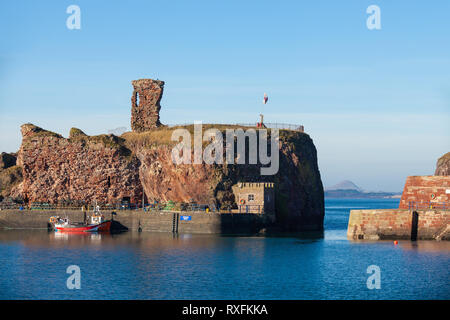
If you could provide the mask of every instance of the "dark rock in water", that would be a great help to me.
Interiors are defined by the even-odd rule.
[[[438,159],[436,167],[435,175],[440,176],[445,176],[450,175],[450,152],[448,152]]]

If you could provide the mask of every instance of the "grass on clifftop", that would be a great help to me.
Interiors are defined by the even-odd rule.
[[[71,128],[68,140],[70,142],[83,142],[87,145],[94,143],[99,143],[106,147],[118,149],[121,155],[128,156],[132,155],[130,150],[136,150],[141,147],[148,148],[164,145],[169,147],[176,145],[179,141],[172,141],[172,135],[175,129],[186,129],[190,132],[192,146],[194,142],[194,124],[182,126],[183,125],[171,127],[165,126],[144,132],[126,132],[119,137],[111,134],[105,134],[94,136],[88,136],[81,130],[77,128]],[[224,139],[226,136],[226,129],[241,129],[245,131],[252,129],[258,130],[260,128],[226,124],[202,124],[202,135],[209,129],[217,129],[222,132]],[[33,132],[33,136],[49,136],[66,139],[58,134],[30,124],[25,124],[24,127]],[[280,129],[280,141],[293,140],[298,140],[299,136],[309,137],[308,135],[297,131],[286,130]],[[207,141],[203,141],[203,148],[210,143]],[[268,134],[270,135],[272,129],[268,128]]]
[[[77,128],[71,128],[70,131],[69,135],[69,139],[70,139],[81,136],[87,136],[83,131]]]
[[[191,135],[191,142],[193,145],[194,135],[194,125],[192,125],[169,127],[165,126],[144,132],[126,132],[120,136],[125,139],[127,147],[134,150],[139,147],[149,147],[161,145],[172,146],[176,145],[179,142],[170,140],[175,129],[187,129]],[[207,129],[216,129],[220,130],[225,138],[226,129],[243,129],[245,131],[249,129],[253,129],[257,130],[260,128],[235,125],[219,124],[202,124],[202,133],[203,135]],[[300,135],[308,137],[308,135],[297,131],[285,130],[280,130],[280,137],[292,138],[297,137]],[[204,147],[210,143],[204,141],[203,143]],[[270,136],[271,129],[267,129]]]
[[[123,138],[110,134],[105,134],[93,136],[89,136],[85,134],[80,130],[73,127],[71,131],[71,136],[68,140],[71,142],[83,142],[87,145],[92,144],[101,144],[107,148],[118,149],[119,153],[124,156],[130,156],[131,152],[125,145],[125,141]],[[72,131],[74,129],[79,130],[78,132]]]
[[[190,132],[191,136],[191,141],[193,144],[194,134],[194,125],[187,125],[185,126],[177,126],[173,127],[163,126],[159,128],[143,132],[128,132],[124,133],[121,137],[125,139],[128,145],[133,148],[140,147],[150,147],[160,145],[172,146],[177,144],[177,141],[172,141],[171,138],[174,130],[179,129],[186,129]],[[226,129],[235,129],[240,128],[247,129],[244,127],[233,125],[226,125],[206,124],[202,124],[202,130],[203,134],[206,130],[213,128],[220,130],[224,133]]]
[[[30,132],[33,132],[32,137],[38,137],[47,136],[59,138],[63,138],[61,135],[51,131],[43,129],[30,123],[29,123],[22,125],[22,127]]]
[[[439,162],[449,161],[450,159],[450,152],[449,152],[445,154],[438,159],[438,163]]]

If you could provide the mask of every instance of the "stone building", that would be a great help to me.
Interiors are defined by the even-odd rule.
[[[236,202],[238,206],[238,213],[256,213],[263,214],[261,213],[271,214],[275,214],[275,198],[274,183],[270,182],[240,182],[233,186],[232,189],[235,196]]]
[[[139,132],[147,131],[161,126],[159,114],[161,107],[160,103],[163,93],[164,81],[149,79],[141,79],[132,81],[134,89],[131,100],[132,104],[131,117],[131,125],[132,131]]]

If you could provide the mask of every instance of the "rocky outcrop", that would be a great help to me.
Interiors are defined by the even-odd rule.
[[[142,132],[156,128],[161,126],[159,115],[160,108],[161,110],[160,101],[162,97],[164,85],[164,81],[148,79],[133,80],[132,83],[134,89],[131,100],[132,104],[131,117],[131,127],[133,131]]]
[[[244,164],[240,165],[196,164],[174,164],[171,157],[171,151],[173,146],[168,143],[157,144],[147,133],[140,134],[140,139],[134,134],[127,134],[123,136],[129,144],[129,148],[135,152],[141,163],[140,178],[146,195],[150,202],[155,201],[165,202],[169,200],[177,202],[189,202],[193,201],[198,203],[219,206],[223,208],[237,208],[232,186],[240,182],[274,182],[276,187],[276,220],[280,228],[288,231],[311,230],[318,230],[322,229],[324,214],[324,197],[323,188],[317,163],[317,155],[315,147],[311,139],[307,134],[295,131],[281,130],[280,135],[280,167],[278,173],[272,176],[260,176],[261,165]],[[133,140],[141,140],[140,144],[131,143]],[[162,136],[153,132],[154,138]]]
[[[16,165],[16,161],[17,157],[15,154],[11,154],[3,152],[2,152],[0,156],[0,170],[9,168]]]
[[[215,166],[206,164],[192,165],[183,164],[179,165],[174,164],[171,157],[171,148],[163,145],[150,148],[144,148],[137,150],[137,156],[141,162],[141,166],[139,170],[141,182],[143,186],[146,196],[150,202],[156,201],[161,202],[166,202],[170,200],[177,202],[193,202],[204,204],[212,204],[215,202],[214,189],[220,179],[216,174],[216,170]]]
[[[18,165],[22,168],[23,180],[18,191],[27,202],[47,202],[51,203],[66,202],[82,202],[91,203],[95,201],[103,203],[117,203],[125,197],[129,197],[131,201],[136,202],[142,198],[142,189],[139,179],[139,161],[124,145],[123,139],[112,135],[87,136],[78,129],[72,129],[69,140],[64,138],[58,134],[47,131],[31,124],[26,124],[21,127],[23,139],[18,158]]]
[[[132,81],[134,89],[132,97],[132,114],[131,118],[132,132],[125,133],[119,137],[112,135],[89,136],[80,130],[72,127],[68,140],[57,133],[51,132],[30,124],[25,124],[21,128],[23,138],[16,165],[23,177],[23,181],[12,188],[11,195],[23,197],[25,202],[80,202],[91,203],[96,200],[101,203],[116,203],[125,198],[133,203],[140,203],[144,189],[148,202],[166,202],[170,200],[176,202],[194,202],[231,209],[237,207],[232,187],[240,182],[272,182],[275,187],[275,203],[277,227],[283,231],[322,230],[324,214],[324,193],[317,162],[317,153],[311,138],[301,131],[281,130],[279,138],[279,171],[274,175],[260,175],[261,164],[175,164],[172,160],[172,150],[176,142],[171,141],[172,129],[162,125],[159,120],[160,103],[164,85],[163,81],[148,79]],[[227,129],[238,127],[226,125],[203,125],[204,130],[212,127],[223,132]],[[193,126],[186,126],[187,131],[193,132]]]
[[[22,181],[22,171],[21,167],[17,166],[16,163],[17,158],[15,154],[11,154],[3,152],[0,157],[0,202],[5,198],[10,197],[14,188]]]
[[[448,152],[438,159],[436,167],[435,174],[437,176],[449,176],[450,174],[450,152]]]
[[[149,202],[193,202],[217,206],[230,209],[238,207],[231,187],[240,182],[273,182],[275,186],[276,215],[277,227],[287,231],[314,230],[322,229],[324,213],[323,188],[317,164],[316,150],[310,137],[306,133],[284,130],[280,131],[280,164],[278,173],[272,176],[261,176],[260,172],[261,164],[175,164],[172,160],[172,149],[175,143],[169,140],[171,130],[164,128],[142,133],[127,133],[120,137],[110,135],[88,136],[78,129],[71,129],[69,139],[29,124],[22,126],[23,140],[19,153],[18,164],[23,170],[23,181],[16,190],[27,202],[46,202],[55,203],[69,201],[83,201],[90,203],[95,200],[104,203],[116,203],[126,196],[134,203],[140,203],[143,189]]]

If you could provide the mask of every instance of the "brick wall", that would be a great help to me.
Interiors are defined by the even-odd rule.
[[[429,202],[434,203],[450,202],[450,176],[409,176],[406,181],[399,207],[401,209],[409,209],[409,203],[412,202],[425,205]]]

